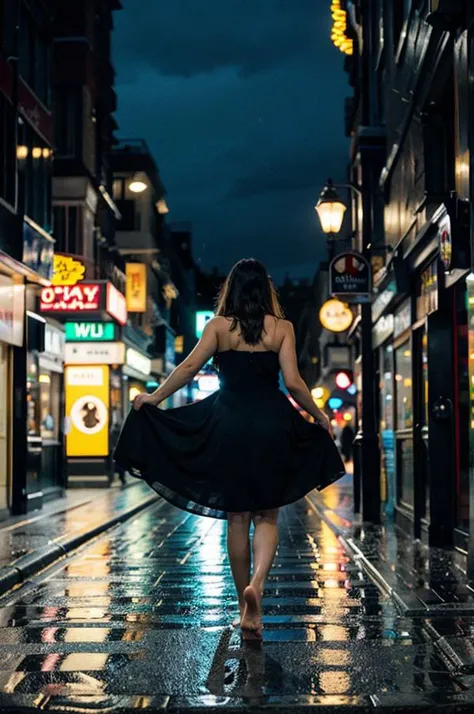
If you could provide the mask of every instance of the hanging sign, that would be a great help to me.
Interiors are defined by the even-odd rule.
[[[450,216],[447,214],[439,221],[438,228],[439,246],[440,258],[446,270],[449,271],[451,267],[453,249],[452,242],[452,238],[451,221]]]
[[[369,261],[362,254],[351,251],[340,254],[331,261],[329,271],[329,278],[330,292],[332,296],[353,303],[358,303],[369,302],[371,298],[371,279],[372,273]]]
[[[147,266],[143,263],[126,263],[126,304],[128,312],[141,313],[146,312],[147,294]]]
[[[53,268],[52,285],[74,285],[84,278],[86,268],[81,262],[68,255],[54,254]]]
[[[40,309],[41,312],[56,312],[60,313],[69,312],[75,313],[100,311],[101,307],[101,290],[103,286],[99,284],[89,284],[81,283],[81,284],[70,286],[54,286],[43,288],[41,292]]]
[[[330,332],[338,333],[343,332],[350,328],[353,321],[353,314],[348,305],[336,299],[330,299],[323,304],[319,313],[319,319],[322,326]]]
[[[23,346],[23,331],[25,311],[25,287],[22,283],[17,283],[11,278],[0,274],[0,341],[17,346]]]
[[[150,375],[151,371],[152,363],[150,359],[135,350],[131,348],[127,348],[126,353],[126,359],[125,361],[126,365],[146,375]]]
[[[125,296],[111,283],[107,283],[107,290],[106,309],[107,313],[119,322],[119,324],[124,325],[127,323],[127,308]]]
[[[66,341],[73,342],[83,342],[114,341],[116,338],[116,326],[111,322],[106,323],[94,322],[66,322],[65,328]]]

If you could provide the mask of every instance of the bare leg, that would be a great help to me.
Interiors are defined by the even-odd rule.
[[[228,513],[227,547],[233,577],[237,592],[241,619],[245,608],[244,591],[250,580],[250,552],[249,531],[251,514],[248,512],[240,513]]]
[[[255,527],[253,542],[253,554],[254,558],[253,573],[250,584],[244,591],[245,609],[241,625],[243,630],[248,630],[260,638],[262,629],[261,614],[261,603],[265,581],[272,566],[278,544],[278,528],[277,524],[278,509],[259,512],[252,514]]]

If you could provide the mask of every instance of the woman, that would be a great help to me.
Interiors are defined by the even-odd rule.
[[[344,467],[330,433],[329,419],[316,406],[298,370],[293,326],[283,318],[273,285],[263,265],[254,259],[237,262],[229,275],[219,296],[215,318],[208,322],[198,345],[153,394],[137,396],[123,429],[113,458],[128,471],[141,477],[162,496],[173,504],[192,513],[228,520],[228,554],[239,601],[241,633],[248,639],[262,637],[261,602],[264,585],[275,556],[278,542],[277,518],[280,507],[298,500],[314,488],[322,489],[344,474]],[[219,371],[220,389],[209,397],[192,405],[165,411],[155,407],[193,379],[213,355]],[[315,419],[316,423],[307,422],[278,388],[280,369],[287,388],[294,400]],[[252,575],[249,534],[251,520],[254,524]]]

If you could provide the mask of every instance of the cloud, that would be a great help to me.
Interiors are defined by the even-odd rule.
[[[329,174],[342,181],[348,157],[348,144],[343,131],[344,97],[348,92],[342,57],[329,42],[329,4],[324,0],[225,0],[177,0],[167,4],[152,0],[140,0],[141,14],[134,13],[134,0],[124,0],[124,10],[116,14],[114,53],[117,78],[119,136],[145,137],[158,163],[168,193],[169,219],[193,223],[195,256],[206,267],[219,266],[223,271],[242,255],[255,254],[274,269],[307,264],[311,274],[326,250],[313,210],[314,203]]]
[[[165,75],[187,77],[227,67],[236,67],[244,76],[278,66],[311,50],[315,42],[328,32],[328,18],[321,14],[321,0],[273,0],[227,0],[220,2],[213,0],[175,0],[171,2],[160,2],[156,0],[139,0],[140,12],[136,12],[137,0],[124,0],[124,12],[130,19],[125,28],[121,19],[117,19],[118,31],[115,37],[115,46],[131,67],[148,66]]]

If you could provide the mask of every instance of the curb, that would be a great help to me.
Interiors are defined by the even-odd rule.
[[[11,565],[0,568],[0,597],[16,586],[20,585],[28,578],[36,574],[59,559],[118,524],[122,523],[153,504],[161,500],[158,495],[153,494],[134,506],[111,517],[107,520],[88,530],[70,536],[66,536],[18,559]]]

